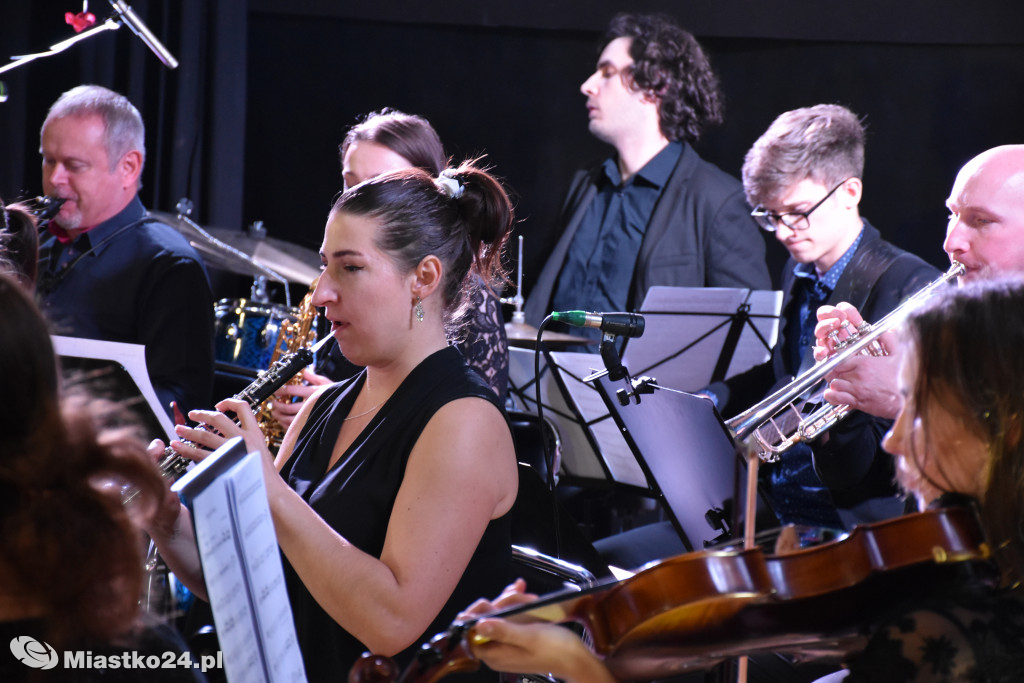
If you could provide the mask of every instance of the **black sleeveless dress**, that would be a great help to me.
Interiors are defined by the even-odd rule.
[[[427,357],[409,375],[330,471],[326,470],[338,434],[365,379],[365,371],[326,390],[317,401],[297,441],[293,454],[280,473],[285,479],[332,528],[364,552],[379,558],[383,546],[391,511],[403,478],[409,454],[428,421],[441,406],[464,397],[485,398],[501,410],[495,394],[475,372],[467,367],[459,351],[450,346]],[[296,628],[309,682],[344,681],[353,663],[367,649],[337,624],[315,601],[285,557],[282,557]],[[424,640],[448,627],[458,612],[477,598],[495,596],[513,579],[509,514],[491,521],[456,589],[435,621],[414,645],[395,658],[404,665]],[[494,673],[477,680],[496,680]]]

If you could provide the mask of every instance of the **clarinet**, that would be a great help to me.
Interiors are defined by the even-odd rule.
[[[254,411],[276,391],[304,368],[313,362],[315,351],[328,340],[329,336],[310,348],[302,348],[286,355],[274,363],[265,371],[260,373],[252,383],[231,398],[246,401]],[[158,467],[162,476],[174,482],[185,473],[191,461],[168,446],[158,463]],[[129,489],[122,493],[122,502],[127,503],[134,499],[139,493],[138,489]],[[201,425],[199,429],[208,431],[208,427]],[[186,441],[190,445],[195,445]]]

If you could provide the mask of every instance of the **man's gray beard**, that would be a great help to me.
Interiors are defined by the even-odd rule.
[[[76,230],[81,226],[82,220],[82,215],[80,211],[76,211],[69,217],[65,217],[59,214],[53,219],[59,226],[66,230],[71,231]]]

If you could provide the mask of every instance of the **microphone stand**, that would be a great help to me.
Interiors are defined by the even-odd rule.
[[[635,398],[637,404],[641,403],[641,394],[652,393],[655,389],[678,390],[658,385],[656,380],[647,376],[631,379],[627,369],[622,364],[614,342],[616,338],[614,334],[605,331],[601,345],[601,355],[607,369],[584,378],[585,382],[594,380],[606,373],[612,380],[625,379],[628,389],[619,389],[616,393],[619,403],[624,406],[628,405],[631,398]],[[744,456],[747,463],[747,476],[745,498],[744,526],[743,549],[753,549],[756,545],[756,510],[759,456],[754,448],[746,446]],[[736,683],[747,683],[749,670],[749,658],[745,655],[736,657]],[[744,446],[737,444],[737,450]]]
[[[623,366],[615,344],[617,339],[616,335],[608,332],[604,332],[600,346],[600,353],[609,377],[613,381],[624,379],[629,379],[629,374],[627,369]]]
[[[59,54],[73,45],[102,31],[115,30],[121,27],[121,23],[109,18],[105,22],[90,29],[51,46],[48,51],[12,57],[12,62],[0,68],[0,73],[12,70],[17,67],[40,58]]]
[[[101,32],[119,29],[124,24],[128,25],[129,29],[138,35],[156,56],[169,68],[177,68],[177,60],[166,50],[132,11],[122,0],[118,2],[111,0],[115,15],[108,18],[102,23],[53,45],[46,51],[25,55],[11,56],[12,61],[0,68],[1,74],[40,58],[52,56],[60,53],[77,43]],[[0,82],[0,103],[7,100],[6,88]]]

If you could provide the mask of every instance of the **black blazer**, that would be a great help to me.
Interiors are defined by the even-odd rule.
[[[881,441],[892,422],[856,411],[829,431],[827,444],[812,444],[816,472],[830,491],[837,507],[846,508],[864,500],[894,494],[892,458],[881,449]],[[874,322],[893,310],[904,300],[940,275],[939,271],[918,257],[881,239],[879,232],[865,220],[864,234],[853,258],[844,270],[826,304],[833,305],[845,301],[855,305],[867,321]],[[740,412],[793,379],[784,370],[785,333],[782,329],[770,361],[709,387],[718,398],[722,413],[728,416]],[[795,262],[790,258],[784,270],[782,320],[787,321],[792,306]],[[813,366],[813,351],[809,347],[802,360],[801,369]]]
[[[765,260],[764,239],[752,218],[739,181],[700,157],[688,144],[683,143],[683,151],[664,188],[652,213],[636,260],[627,306],[630,311],[639,306],[650,286],[739,287],[764,290],[771,289],[771,280]],[[596,195],[601,166],[577,173],[563,206],[560,223],[564,228],[526,302],[525,311],[527,322],[537,326],[549,312],[555,286],[572,241],[588,207]]]

